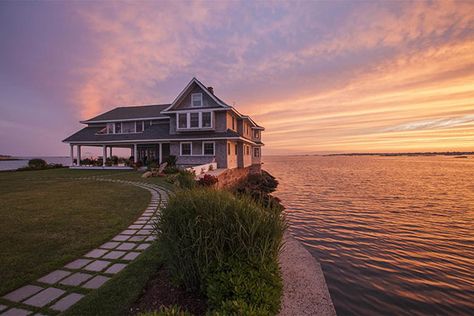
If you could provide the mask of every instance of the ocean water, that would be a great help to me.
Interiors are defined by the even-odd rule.
[[[19,168],[27,166],[29,159],[38,158],[44,159],[47,163],[62,164],[65,166],[69,166],[70,164],[70,158],[68,157],[14,157],[18,159],[19,160],[0,160],[0,171],[11,170],[15,170]]]
[[[461,160],[452,157],[370,157],[266,156],[264,167],[281,182],[275,195],[282,199],[292,232],[307,248],[321,264],[338,315],[474,315],[474,156]]]

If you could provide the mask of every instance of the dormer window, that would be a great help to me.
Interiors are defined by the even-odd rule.
[[[202,107],[203,105],[203,98],[202,93],[193,93],[191,96],[191,103],[192,107]]]

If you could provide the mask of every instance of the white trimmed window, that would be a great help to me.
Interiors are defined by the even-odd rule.
[[[179,113],[178,116],[178,127],[181,128],[187,128],[187,113]]]
[[[260,157],[260,148],[258,147],[254,147],[254,157]]]
[[[190,142],[181,142],[180,145],[180,155],[183,156],[191,156],[192,154],[192,143]]]
[[[212,117],[211,112],[202,112],[202,127],[205,128],[211,128],[212,126]]]
[[[142,121],[137,121],[136,123],[135,121],[136,127],[136,132],[138,133],[143,132],[144,128],[144,122]]]
[[[190,113],[190,128],[199,128],[200,126],[200,121],[199,116],[200,118],[200,113],[198,112],[192,112],[194,113]]]
[[[246,145],[246,155],[250,155],[250,146]]]
[[[135,122],[122,122],[122,133],[135,133]]]
[[[203,150],[202,148],[203,155],[208,156],[214,156],[215,154],[215,142],[203,142],[202,144]]]
[[[114,133],[118,134],[122,133],[122,128],[121,130],[122,125],[121,124],[123,123],[119,122],[116,122],[115,124],[115,128]]]
[[[254,130],[254,138],[257,139],[260,137],[259,132],[258,130]]]
[[[114,123],[107,123],[107,130],[106,128],[107,134],[113,134],[114,132]]]
[[[194,107],[202,107],[203,105],[203,97],[202,93],[193,93],[191,96],[191,106]]]
[[[190,129],[208,129],[213,128],[213,112],[208,112],[195,111],[191,112],[178,113],[177,124],[177,130]]]

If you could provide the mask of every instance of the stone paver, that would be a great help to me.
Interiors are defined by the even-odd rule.
[[[67,276],[71,274],[71,272],[61,270],[57,270],[37,280],[39,282],[50,284],[54,284],[56,283]]]
[[[123,235],[132,235],[136,233],[138,231],[134,229],[129,229],[124,231],[120,234]]]
[[[131,237],[127,235],[118,235],[114,237],[113,240],[114,241],[125,241],[129,238]]]
[[[147,229],[143,229],[139,231],[138,230],[137,235],[149,235],[153,232],[152,231]]]
[[[66,265],[65,267],[69,269],[78,269],[82,268],[86,265],[90,263],[93,260],[87,259],[78,259]]]
[[[133,260],[141,254],[138,252],[130,252],[121,259],[123,260]]]
[[[30,285],[26,285],[16,290],[11,292],[4,296],[2,297],[5,299],[15,302],[19,302],[41,291],[43,288],[38,286]]]
[[[127,241],[132,242],[138,242],[142,241],[147,237],[145,236],[134,236],[132,237]]]
[[[139,220],[133,223],[138,225],[142,224],[146,224],[147,221],[145,220]]]
[[[64,297],[51,306],[51,309],[56,310],[61,312],[66,310],[77,302],[85,296],[77,293],[72,293]]]
[[[113,274],[117,273],[124,269],[127,265],[127,264],[120,263],[116,263],[109,267],[104,273]]]
[[[127,243],[123,243],[118,247],[115,249],[119,250],[130,250],[134,248],[136,244],[132,243],[131,243],[125,242]]]
[[[97,289],[110,279],[111,278],[103,276],[97,275],[99,276],[96,276],[83,285],[82,286],[82,287],[90,289]]]
[[[99,272],[106,268],[111,262],[102,260],[97,260],[84,267],[84,270]]]
[[[24,303],[28,305],[30,305],[38,307],[42,307],[46,305],[54,300],[58,298],[65,293],[65,291],[57,288],[51,287],[42,291],[23,302]]]
[[[30,311],[18,308],[13,308],[11,309],[10,309],[4,313],[0,314],[3,316],[25,316],[30,314],[32,312]]]
[[[60,284],[71,286],[77,286],[90,279],[93,275],[85,273],[77,272],[70,276],[60,282]]]
[[[152,241],[156,240],[156,236],[150,236],[146,238],[146,241]]]
[[[110,252],[104,256],[103,255],[103,259],[118,259],[123,256],[123,255],[127,253],[123,251],[112,251]]]
[[[94,258],[98,258],[104,255],[109,250],[98,249],[94,249],[85,255],[85,257]]]
[[[111,241],[113,242],[108,242],[103,244],[103,245],[100,246],[100,248],[108,249],[112,249],[116,247],[121,243],[119,242],[115,242]]]
[[[152,244],[148,243],[142,243],[144,244],[140,244],[136,249],[137,250],[145,250]]]
[[[139,225],[133,224],[134,225],[130,225],[129,228],[132,229],[140,229],[144,226],[143,225]]]

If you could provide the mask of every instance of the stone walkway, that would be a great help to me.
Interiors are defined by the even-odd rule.
[[[137,186],[147,190],[151,193],[152,197],[149,205],[141,216],[125,230],[99,247],[90,251],[83,256],[48,274],[29,284],[15,290],[3,296],[0,305],[0,316],[47,315],[65,311],[84,297],[88,291],[97,289],[126,267],[131,262],[150,246],[155,237],[152,233],[154,223],[158,218],[161,209],[167,202],[169,193],[166,189],[149,183],[118,180],[96,177],[84,177],[77,180],[90,180],[114,182]]]

